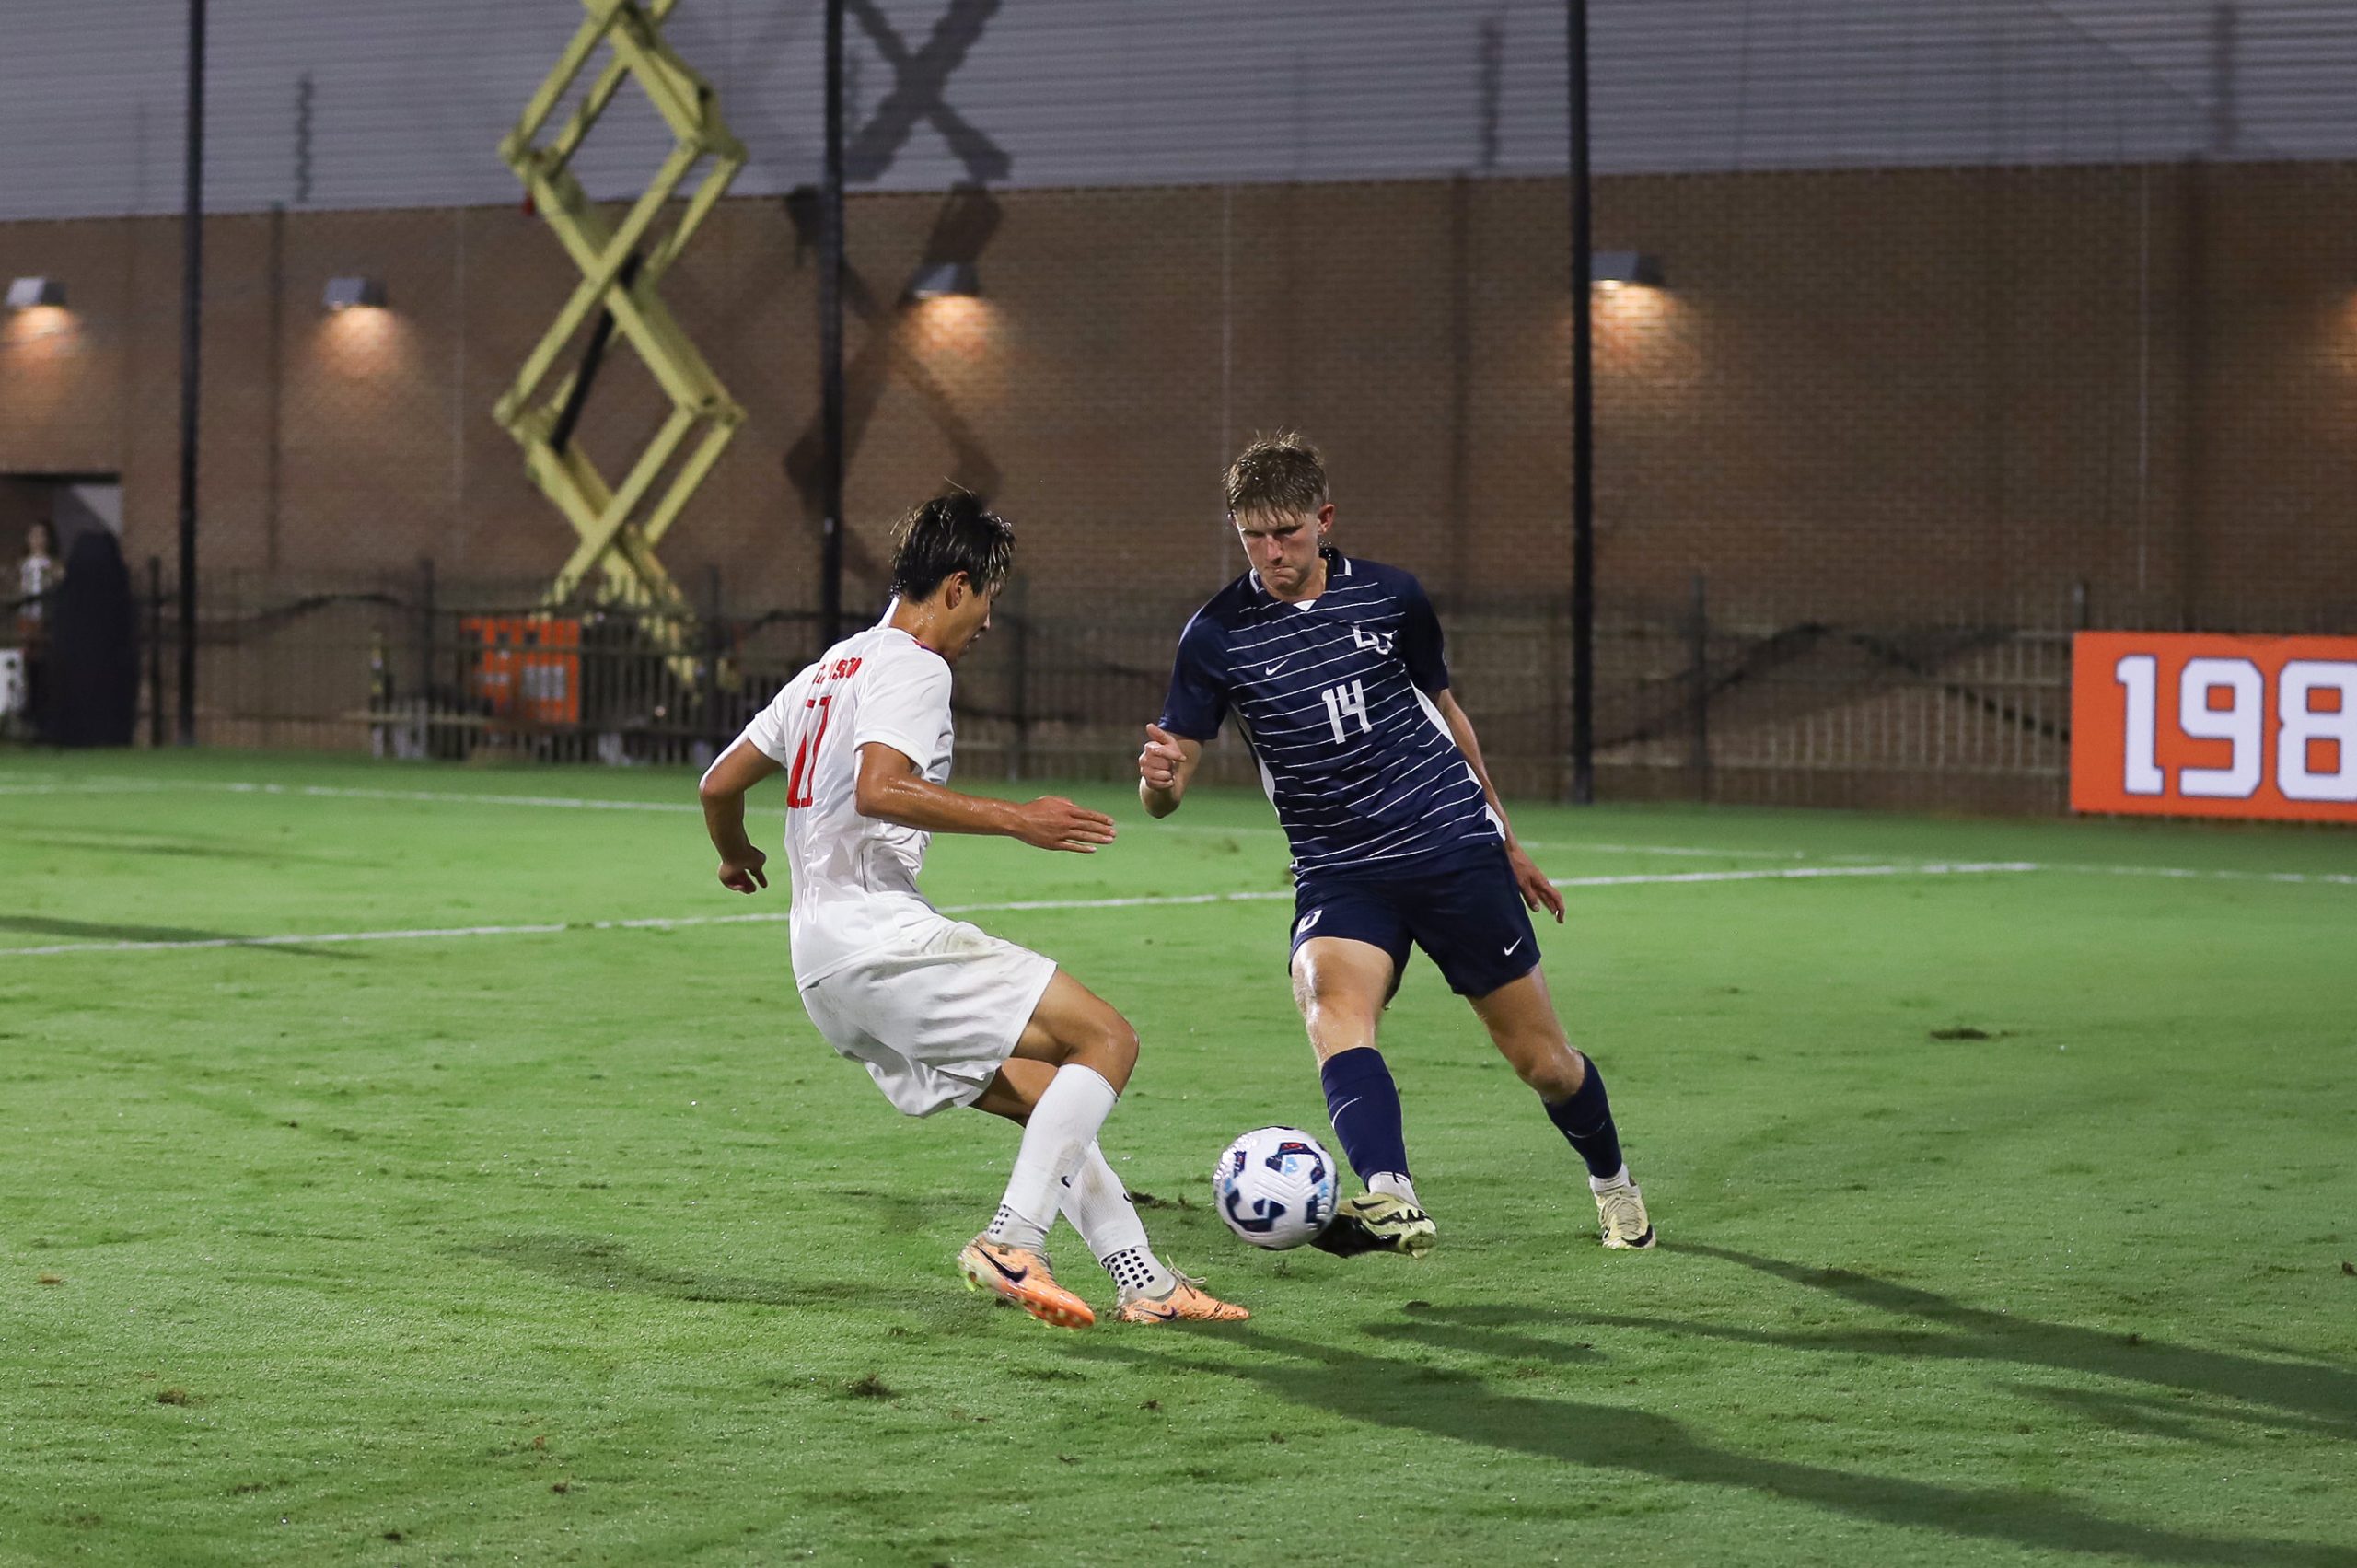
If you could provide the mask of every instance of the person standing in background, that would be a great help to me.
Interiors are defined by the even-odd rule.
[[[63,580],[63,564],[54,557],[55,542],[52,524],[44,519],[35,521],[27,531],[24,556],[18,565],[18,627],[20,635],[29,638],[42,621],[42,597]]]
[[[38,519],[27,530],[24,556],[18,564],[16,633],[24,656],[24,711],[39,727],[44,712],[42,703],[47,646],[46,597],[64,580],[63,565],[55,557],[54,528],[47,519]]]

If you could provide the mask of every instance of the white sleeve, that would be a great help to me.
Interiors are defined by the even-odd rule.
[[[749,742],[767,756],[783,765],[790,765],[788,744],[790,715],[801,706],[811,674],[819,666],[810,665],[786,684],[766,707],[753,716],[740,735],[739,739]]]
[[[853,750],[873,741],[888,745],[911,760],[921,772],[929,766],[950,714],[951,673],[946,662],[926,649],[911,648],[905,656],[889,658],[864,672]]]

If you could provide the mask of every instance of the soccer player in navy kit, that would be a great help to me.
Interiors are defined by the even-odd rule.
[[[1318,453],[1295,435],[1256,439],[1227,470],[1226,506],[1253,568],[1208,601],[1183,631],[1166,703],[1139,759],[1141,802],[1157,819],[1178,809],[1202,749],[1229,713],[1235,714],[1293,848],[1296,895],[1290,970],[1336,1132],[1367,1192],[1344,1202],[1318,1245],[1343,1255],[1379,1249],[1422,1256],[1437,1235],[1411,1182],[1398,1089],[1375,1041],[1411,944],[1432,958],[1587,1167],[1606,1248],[1647,1249],[1655,1240],[1640,1190],[1628,1173],[1600,1073],[1567,1040],[1546,987],[1529,911],[1544,908],[1562,922],[1562,897],[1516,843],[1482,762],[1473,726],[1451,696],[1440,627],[1414,576],[1327,547],[1335,515]]]

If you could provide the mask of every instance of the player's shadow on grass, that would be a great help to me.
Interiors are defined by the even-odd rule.
[[[289,864],[325,857],[291,854],[274,846],[265,847],[247,839],[226,839],[211,842],[181,838],[167,838],[121,833],[13,833],[15,841],[64,849],[102,851],[111,854],[231,860],[245,864]]]
[[[248,946],[248,939],[237,934],[173,926],[87,922],[32,915],[0,915],[0,931],[87,941],[94,944],[125,942],[217,942]],[[304,957],[359,959],[366,955],[297,944],[273,943],[268,946],[250,945],[250,949]]]
[[[2103,1553],[2162,1563],[2261,1564],[2294,1568],[2349,1563],[2345,1550],[2304,1542],[2196,1535],[2107,1517],[2049,1494],[2014,1489],[1948,1486],[1744,1454],[1701,1442],[1677,1421],[1649,1411],[1501,1392],[1473,1373],[1270,1333],[1256,1323],[1240,1339],[1241,1358],[1216,1360],[1190,1352],[1184,1336],[1165,1332],[1159,1345],[1100,1335],[1074,1344],[1072,1353],[1085,1357],[1244,1380],[1280,1399],[1362,1423],[1391,1426],[1590,1469],[1630,1473],[1683,1484],[1735,1488],[1870,1521],[2043,1550]],[[1472,1313],[1465,1323],[1416,1319],[1380,1328],[1387,1336],[1518,1358],[1538,1347],[1573,1348],[1532,1335],[1493,1335]]]
[[[860,1281],[783,1281],[656,1267],[637,1260],[613,1242],[594,1237],[561,1235],[511,1236],[464,1249],[471,1256],[524,1269],[574,1288],[599,1292],[618,1291],[692,1302],[744,1303],[784,1307],[907,1308],[923,1304],[911,1301],[910,1293]],[[965,1307],[964,1298],[944,1296],[951,1306]]]
[[[1728,1261],[1907,1321],[1907,1326],[1777,1331],[1654,1317],[1577,1314],[1578,1321],[1789,1349],[2042,1366],[2221,1398],[2284,1413],[2289,1422],[2254,1412],[2230,1416],[2346,1437],[2357,1436],[2357,1374],[2314,1361],[2275,1361],[1995,1312],[1921,1289],[1846,1270],[1814,1268],[1706,1244],[1664,1242],[1664,1249]],[[2149,1400],[2030,1390],[2098,1416],[2138,1421],[2157,1410]],[[2207,1408],[2172,1411],[2172,1423],[2190,1415],[2231,1414]]]

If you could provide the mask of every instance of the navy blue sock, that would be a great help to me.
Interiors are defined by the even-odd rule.
[[[1566,1100],[1545,1104],[1548,1115],[1585,1162],[1592,1176],[1601,1179],[1612,1178],[1623,1167],[1623,1156],[1601,1074],[1590,1059],[1582,1086]]]
[[[1408,1175],[1401,1108],[1395,1082],[1379,1051],[1370,1047],[1350,1049],[1326,1060],[1321,1067],[1321,1078],[1330,1119],[1351,1165],[1363,1182],[1384,1171]]]

